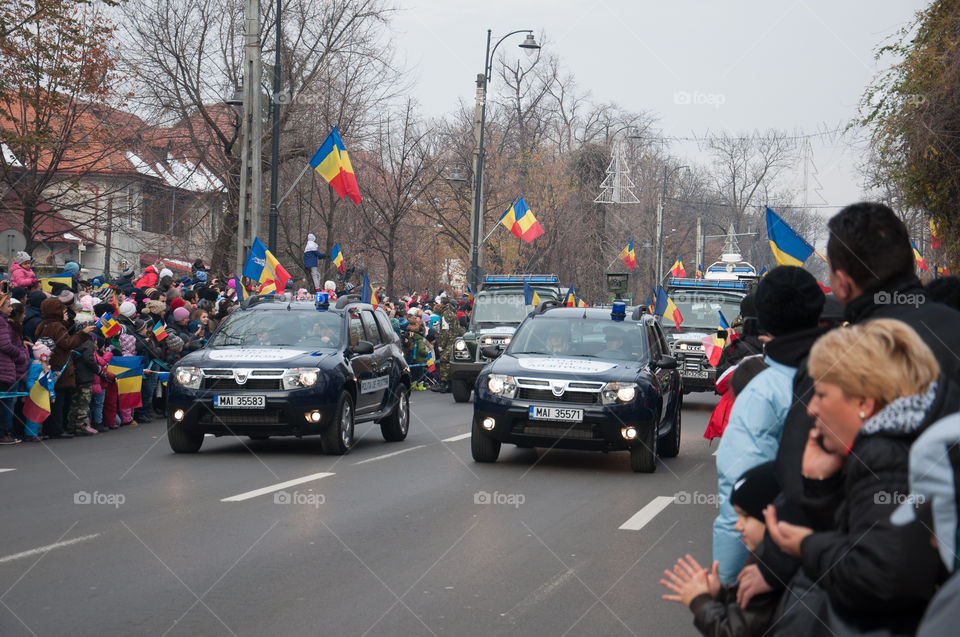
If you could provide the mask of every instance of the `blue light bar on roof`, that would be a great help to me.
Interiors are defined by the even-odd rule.
[[[483,278],[483,285],[498,284],[514,284],[521,285],[525,282],[536,284],[559,285],[559,280],[557,276],[553,275],[488,275]]]
[[[695,288],[720,289],[744,291],[748,290],[753,281],[713,281],[689,279],[671,278],[667,287],[674,288]]]
[[[747,273],[751,274],[755,272],[749,267],[743,266],[737,266],[732,269],[732,272],[741,273]],[[708,272],[716,272],[725,273],[729,271],[723,266],[714,266],[708,268]]]

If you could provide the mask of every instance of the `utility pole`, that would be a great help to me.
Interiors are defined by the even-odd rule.
[[[258,232],[261,213],[262,185],[261,147],[262,129],[261,106],[261,53],[259,44],[260,28],[260,9],[259,0],[246,0],[245,16],[246,22],[244,62],[242,145],[240,198],[238,216],[236,274],[241,274],[246,258],[247,252]]]
[[[700,267],[704,267],[704,247],[702,227],[702,216],[698,216],[697,220],[696,241],[696,246],[695,257],[697,261],[694,265],[699,269]]]
[[[276,0],[276,50],[273,74],[272,123],[272,141],[270,201],[268,249],[275,254],[277,250],[278,201],[278,183],[280,138],[280,119],[281,63],[282,30],[281,23],[282,0]]]
[[[484,134],[483,125],[485,114],[486,82],[486,75],[482,73],[477,75],[477,84],[475,114],[475,136],[474,169],[474,186],[472,207],[470,243],[471,247],[470,264],[467,274],[468,283],[474,291],[478,291],[481,278],[479,274],[481,266],[481,249],[480,242],[483,236],[483,148]],[[489,54],[491,31],[487,32],[487,50],[485,54],[485,61]]]

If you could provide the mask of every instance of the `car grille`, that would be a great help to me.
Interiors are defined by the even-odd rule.
[[[244,425],[249,424],[253,425],[262,424],[277,424],[285,421],[283,409],[249,410],[245,409],[237,410],[218,409],[214,411],[204,411],[199,418],[199,423],[204,424]]]
[[[536,389],[521,387],[518,389],[517,398],[521,400],[589,404],[596,404],[600,402],[600,392],[566,391],[560,396],[555,396],[551,390],[547,389]]]
[[[682,371],[689,372],[698,372],[702,370],[701,362],[705,360],[703,357],[697,356],[688,356],[684,358]]]
[[[282,380],[278,378],[250,378],[243,384],[238,384],[235,378],[218,378],[204,377],[203,382],[203,389],[227,391],[271,391],[282,390]]]
[[[562,439],[589,440],[602,438],[592,425],[584,423],[561,423],[539,423],[535,424],[519,423],[512,428],[512,434],[519,435],[546,437]]]

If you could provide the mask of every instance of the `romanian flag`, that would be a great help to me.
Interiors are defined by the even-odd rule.
[[[525,281],[524,284],[524,297],[526,305],[531,305],[535,307],[539,306],[541,299],[538,294],[529,283]]]
[[[731,327],[730,326],[727,320],[723,314],[722,311],[718,310],[718,313],[720,321],[720,327],[724,329],[728,329]]]
[[[41,290],[49,294],[52,294],[52,286],[56,283],[60,283],[72,288],[72,274],[69,270],[49,276],[41,278]]]
[[[703,279],[704,275],[703,268],[701,264],[698,264],[697,266],[695,278],[698,279]]]
[[[716,367],[720,360],[725,344],[725,339],[724,339],[715,334],[713,335],[704,336],[701,340],[708,362],[711,366]]]
[[[662,286],[658,286],[657,292],[656,303],[654,313],[674,321],[677,329],[679,332],[683,319],[682,314],[669,296],[667,292]]]
[[[529,243],[544,232],[542,227],[536,219],[521,195],[513,204],[501,217],[499,222],[507,228],[517,237]]]
[[[587,304],[574,293],[573,284],[569,288],[567,293],[564,298],[564,303],[566,307],[587,307]]]
[[[766,221],[769,243],[774,257],[779,265],[801,266],[814,251],[812,246],[771,209],[766,207]]]
[[[115,312],[119,314],[119,306],[121,302],[119,298],[119,292],[115,287],[113,289],[111,304],[114,308]]]
[[[152,329],[152,331],[156,338],[158,342],[164,340],[168,335],[162,322],[158,321]]]
[[[820,287],[822,291],[825,295],[830,294],[832,293],[832,289],[829,287],[817,281],[818,286]]]
[[[466,293],[468,297],[469,303],[471,307],[473,306],[475,295],[473,290],[469,283],[468,282],[466,289]]]
[[[934,250],[938,250],[942,242],[941,237],[939,230],[935,221],[931,218],[929,221],[931,241],[931,248]]]
[[[336,266],[338,271],[342,274],[346,273],[345,272],[345,263],[343,255],[338,243],[335,243],[331,251],[331,262]]]
[[[261,293],[268,293],[264,290],[265,284],[275,282],[275,290],[282,292],[291,278],[289,274],[270,251],[266,247],[259,238],[255,238],[243,270],[242,275],[261,283]]]
[[[911,238],[910,241],[914,253],[915,259],[920,270],[929,272],[929,269],[925,260],[921,253]]]
[[[349,196],[354,203],[359,205],[362,200],[356,178],[345,146],[335,125],[326,139],[310,160],[310,166],[325,179],[338,194],[341,199],[345,196]]]
[[[761,279],[767,275],[768,271],[766,266],[764,266],[758,275]]]
[[[234,289],[236,293],[236,299],[238,303],[242,303],[244,299],[243,285],[239,276],[235,276],[233,279],[235,285]]]
[[[636,258],[634,248],[634,242],[632,238],[628,245],[620,252],[619,257],[631,271],[636,269]]]
[[[679,256],[671,268],[671,273],[674,277],[679,278],[685,278],[686,272],[682,260]]]
[[[434,372],[436,369],[436,361],[434,353],[432,350],[430,350],[427,358],[426,365],[429,371]]]
[[[106,338],[111,338],[121,333],[122,329],[121,325],[114,319],[110,313],[105,313],[101,318],[96,321],[96,325],[101,331]]]
[[[31,389],[23,405],[23,417],[35,423],[43,423],[51,413],[50,394],[49,387],[51,382],[50,378],[51,374],[48,372],[41,374]]]
[[[935,266],[935,275],[938,277],[945,277],[950,275],[948,268],[939,266]]]
[[[366,303],[370,303],[375,310],[379,306],[379,301],[368,277],[364,272],[361,290],[361,302]]]
[[[108,366],[108,370],[115,375],[118,393],[118,403],[120,409],[136,408],[142,406],[141,390],[143,370],[141,356],[125,356],[123,357],[113,357]]]

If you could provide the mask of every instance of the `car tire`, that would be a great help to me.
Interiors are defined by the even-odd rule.
[[[497,461],[501,447],[501,442],[494,439],[483,432],[476,418],[475,418],[472,425],[471,436],[471,451],[474,462],[492,463]]]
[[[471,388],[465,381],[459,380],[453,380],[450,384],[451,389],[455,402],[460,403],[465,403],[470,401],[471,393]]]
[[[640,444],[630,448],[630,458],[631,468],[634,472],[643,473],[652,473],[656,471],[659,425],[659,413],[653,426],[644,437]]]
[[[679,454],[682,430],[681,423],[682,400],[679,400],[675,412],[673,424],[670,433],[660,441],[659,452],[660,457],[671,458],[675,457]]]
[[[343,455],[349,452],[355,443],[354,418],[354,403],[349,393],[344,391],[340,396],[337,405],[334,422],[329,425],[321,435],[321,444],[324,452],[331,455]]]
[[[204,437],[203,433],[198,433],[187,431],[183,424],[173,421],[171,417],[167,419],[167,434],[168,442],[173,452],[178,453],[194,453],[198,452],[203,443]]]
[[[384,419],[380,423],[381,432],[385,441],[392,442],[396,442],[404,440],[407,436],[409,428],[410,413],[409,408],[410,393],[409,388],[405,385],[401,384],[398,390],[400,394],[396,405],[390,414]]]

